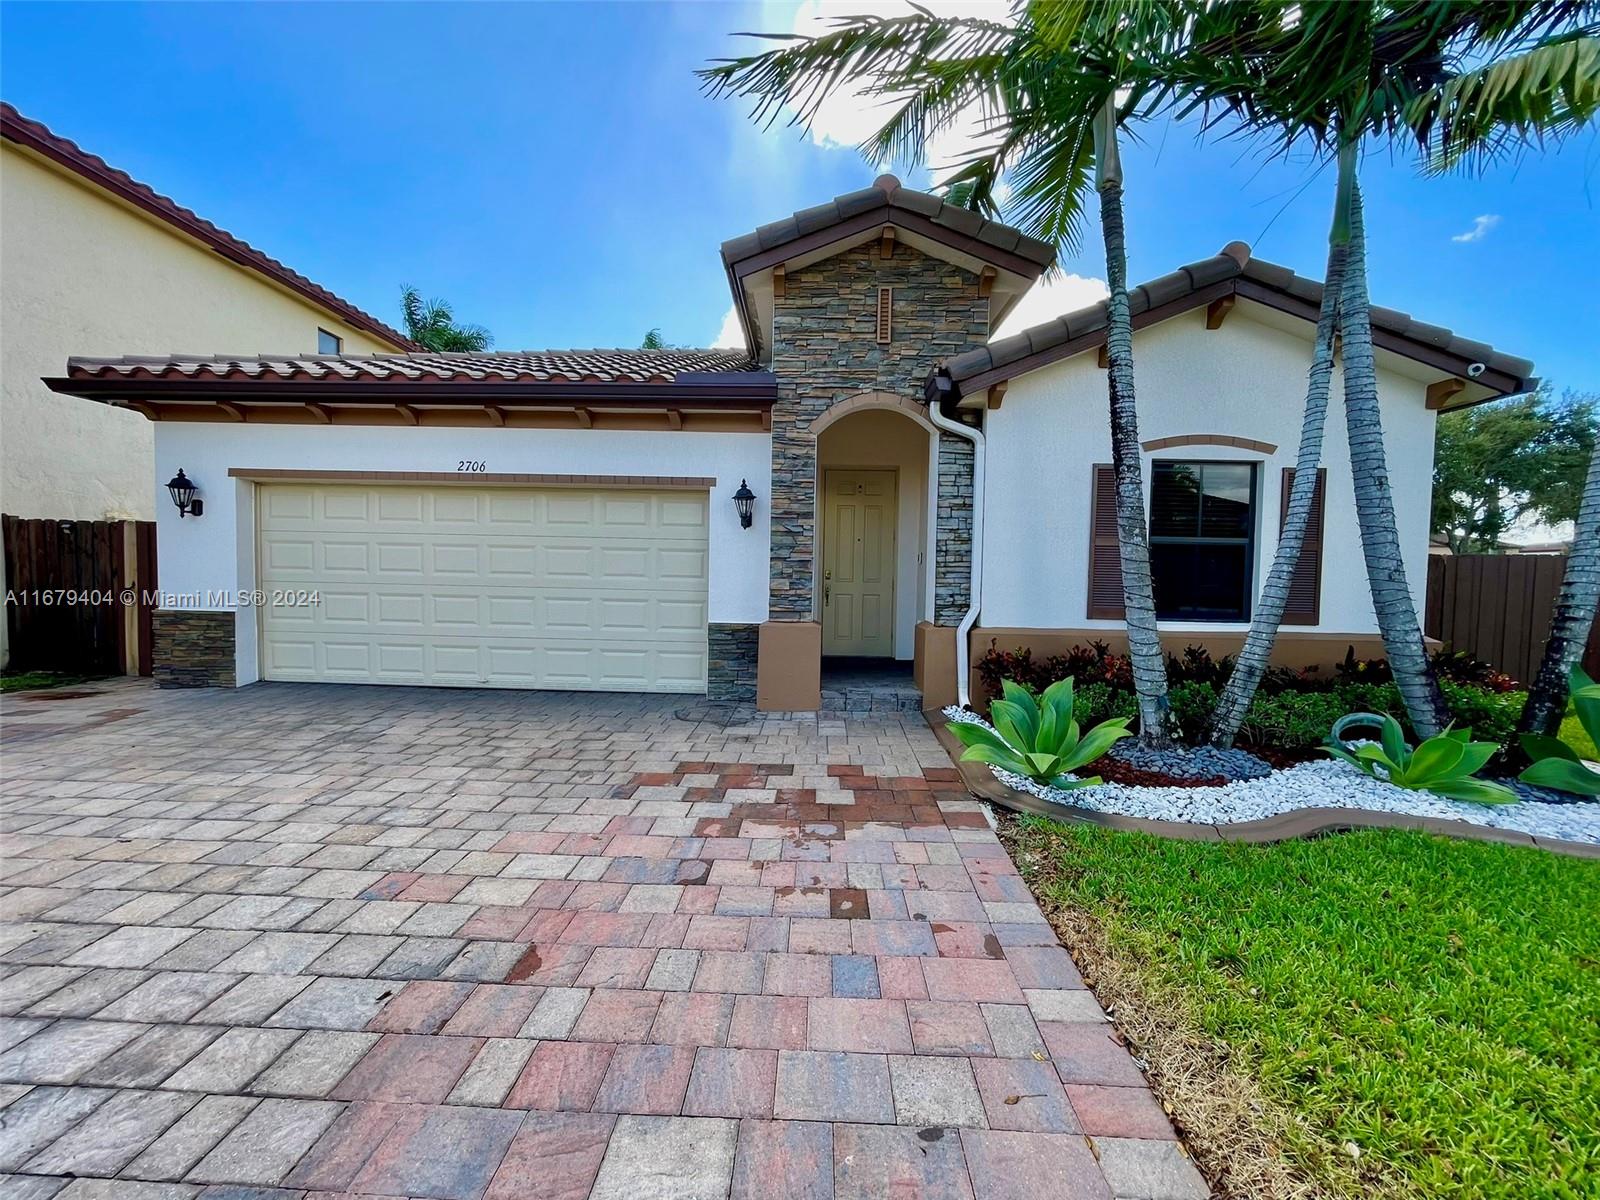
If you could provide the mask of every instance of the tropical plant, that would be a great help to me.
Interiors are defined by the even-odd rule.
[[[670,348],[663,337],[659,327],[653,327],[645,334],[639,349],[648,350],[661,350]]]
[[[416,287],[407,285],[402,288],[401,299],[402,313],[409,338],[429,350],[437,352],[476,352],[485,350],[492,346],[494,340],[488,330],[479,325],[456,325],[452,305],[441,299],[423,300]]]
[[[1158,66],[1173,94],[1185,94],[1215,122],[1267,135],[1285,152],[1306,142],[1339,165],[1330,258],[1289,520],[1269,581],[1285,582],[1299,553],[1295,507],[1309,511],[1313,450],[1320,454],[1319,372],[1325,362],[1323,322],[1330,318],[1342,341],[1345,415],[1363,553],[1380,630],[1413,725],[1432,735],[1446,723],[1445,703],[1431,672],[1405,573],[1383,442],[1373,350],[1357,160],[1364,139],[1416,143],[1432,170],[1479,164],[1514,146],[1577,132],[1600,106],[1600,48],[1588,24],[1597,6],[1582,2],[1473,5],[1436,0],[1407,3],[1348,3],[1341,0],[1251,0],[1203,7],[1179,56]],[[1224,743],[1248,706],[1254,675],[1263,668],[1282,611],[1275,604],[1256,622],[1212,735]],[[1333,253],[1343,243],[1342,265]]]
[[[1414,749],[1407,745],[1400,722],[1391,715],[1353,712],[1335,723],[1324,751],[1370,776],[1406,790],[1426,791],[1452,799],[1482,804],[1515,803],[1517,794],[1502,784],[1473,778],[1500,748],[1496,742],[1471,742],[1471,730],[1446,728],[1445,732],[1428,738]],[[1380,731],[1380,743],[1361,743],[1349,749],[1342,739],[1348,728],[1372,726]]]
[[[1566,561],[1545,650],[1518,724],[1519,731],[1529,734],[1552,736],[1563,716],[1566,686],[1583,655],[1600,601],[1600,441],[1589,460],[1590,464],[1572,542]]]
[[[1523,782],[1583,796],[1600,796],[1600,773],[1586,765],[1579,754],[1557,737],[1535,733],[1523,733],[1520,738],[1521,746],[1533,762],[1519,777]],[[1570,697],[1579,722],[1592,742],[1600,735],[1600,686],[1586,674],[1580,665],[1573,665],[1569,677]]]
[[[787,108],[793,122],[809,127],[823,101],[843,87],[858,86],[893,103],[886,123],[862,148],[872,161],[921,161],[930,137],[972,112],[981,114],[986,144],[944,182],[954,202],[998,217],[997,188],[1003,173],[1009,177],[1008,217],[1033,235],[1063,247],[1075,247],[1091,182],[1099,200],[1109,290],[1106,353],[1118,531],[1126,620],[1143,740],[1160,743],[1168,734],[1167,685],[1154,605],[1135,403],[1131,315],[1127,284],[1119,130],[1145,114],[1157,88],[1151,65],[1166,58],[1181,39],[1195,3],[1123,5],[1057,0],[1016,6],[1010,22],[973,18],[939,18],[921,7],[897,17],[843,17],[823,36],[766,35],[785,44],[775,50],[719,62],[699,72],[710,94],[756,97],[755,119],[771,125]]]
[[[971,722],[950,722],[947,727],[966,747],[961,760],[983,762],[1061,790],[1100,783],[1099,777],[1072,778],[1068,775],[1097,760],[1119,739],[1130,736],[1126,716],[1107,719],[1082,734],[1074,712],[1073,681],[1069,678],[1051,685],[1038,700],[1012,680],[1002,682],[1004,697],[991,703],[990,718],[993,728]]]

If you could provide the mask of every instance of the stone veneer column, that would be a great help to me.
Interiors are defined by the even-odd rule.
[[[759,626],[755,624],[713,623],[708,626],[708,700],[731,702],[750,702],[756,699]]]
[[[820,662],[820,632],[792,627],[817,621],[814,587],[818,474],[812,423],[834,405],[867,392],[889,393],[919,402],[927,375],[943,360],[985,343],[988,335],[989,298],[980,295],[978,276],[900,243],[894,244],[891,257],[883,258],[876,235],[861,245],[786,275],[784,295],[775,300],[772,367],[778,383],[772,437],[770,619],[762,634],[762,661],[779,657],[788,673],[803,659]],[[968,603],[971,542],[972,452],[968,442],[941,435],[936,546],[936,620],[958,622]],[[759,703],[770,708],[769,697],[783,696],[788,703],[813,687],[779,686],[775,672],[764,671]],[[879,288],[892,287],[891,339],[883,345],[875,340]]]

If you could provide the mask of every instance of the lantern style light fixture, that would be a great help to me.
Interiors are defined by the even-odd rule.
[[[747,480],[741,480],[741,485],[732,498],[739,516],[741,527],[747,529],[752,526],[755,500],[755,495],[748,486]]]
[[[178,509],[181,518],[187,515],[201,516],[203,512],[203,501],[196,497],[196,485],[186,477],[184,471],[180,468],[175,477],[166,484],[173,501]]]

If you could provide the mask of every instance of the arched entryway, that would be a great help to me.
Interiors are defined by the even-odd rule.
[[[916,402],[880,392],[854,397],[835,405],[812,426],[817,438],[816,512],[817,550],[813,592],[824,660],[912,661],[916,624],[930,617],[933,589],[932,515],[936,510],[937,432]]]

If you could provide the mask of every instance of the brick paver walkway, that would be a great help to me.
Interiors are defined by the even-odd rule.
[[[127,680],[73,698],[6,700],[0,926],[0,1194],[32,1200],[211,1200],[372,1197],[507,1200],[537,1197],[1204,1197],[1160,1109],[926,727],[917,717],[767,719],[731,728],[673,717],[684,702],[660,698],[264,685],[234,693],[164,692]]]

